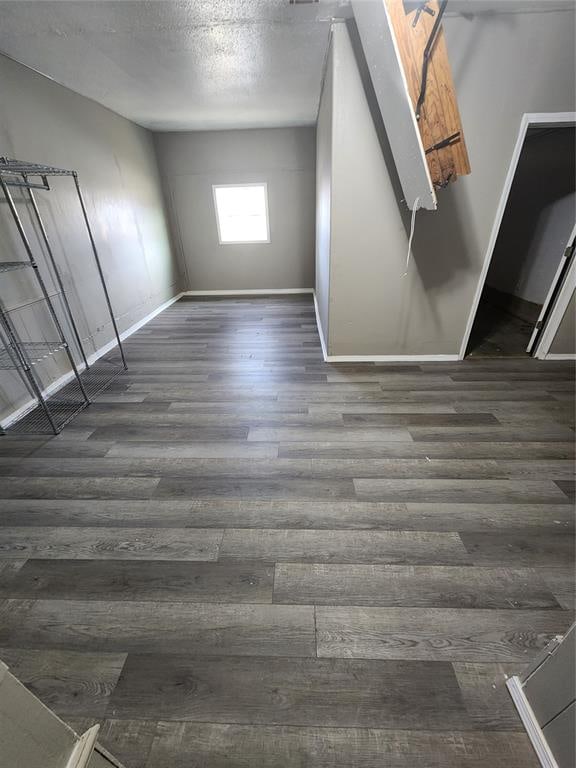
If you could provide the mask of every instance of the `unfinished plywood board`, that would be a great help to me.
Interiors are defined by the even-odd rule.
[[[470,173],[470,166],[448,56],[445,38],[440,19],[444,3],[432,0],[421,3],[406,3],[402,0],[382,0],[386,4],[388,13],[415,115],[431,179],[436,188],[442,188],[459,177]],[[425,56],[429,52],[427,68],[423,68]]]
[[[432,210],[436,209],[436,197],[415,115],[410,91],[388,9],[384,0],[353,0],[352,5],[363,49],[380,111],[382,116],[406,203],[410,209],[421,207]]]

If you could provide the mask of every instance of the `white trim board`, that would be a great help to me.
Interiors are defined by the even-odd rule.
[[[448,355],[444,354],[438,355],[329,355],[327,351],[327,347],[321,322],[316,294],[314,290],[313,295],[317,326],[318,332],[320,339],[323,356],[325,362],[356,362],[360,363],[365,362],[450,362],[459,361],[459,356],[455,354]]]
[[[180,292],[170,299],[157,307],[157,308],[124,331],[120,333],[120,340],[123,341],[149,322],[172,304],[179,300],[184,294]],[[97,360],[109,351],[117,346],[117,341],[113,339],[94,353],[88,357],[89,366]],[[82,364],[78,366],[79,370],[83,370],[85,366]]]
[[[515,676],[510,678],[506,681],[506,685],[540,763],[543,768],[558,768],[558,765],[549,747],[544,734],[539,724],[527,698],[524,692],[522,684],[519,678]]]
[[[565,315],[573,295],[576,290],[576,258],[573,257],[567,273],[562,284],[558,295],[553,305],[543,330],[534,355],[539,359],[547,359],[549,350],[554,340],[557,331]]]
[[[423,144],[408,87],[407,78],[400,54],[399,46],[386,3],[381,0],[352,0],[353,12],[377,102],[385,126],[386,132],[394,157],[397,172],[408,208],[412,210],[419,207],[435,211],[437,207],[436,193],[431,178]],[[345,27],[335,29],[336,34],[348,34]]]
[[[430,362],[454,362],[460,360],[459,355],[455,354],[421,355],[328,355],[324,361],[331,362]]]
[[[39,403],[34,399],[30,399],[23,405],[14,410],[5,417],[0,423],[0,428],[7,429],[14,423],[19,420],[36,407]],[[52,394],[56,392],[69,383],[74,376],[73,370],[58,378],[44,389],[42,391],[43,396],[47,398]],[[85,367],[83,363],[77,366],[79,370]]]
[[[559,353],[547,353],[542,359],[546,360],[557,361],[572,361],[576,360],[576,354],[574,353],[563,354]]]
[[[208,290],[186,291],[181,294],[181,296],[232,296],[236,295],[240,296],[257,295],[274,295],[297,294],[314,294],[314,288],[289,288],[287,289],[248,289],[214,290]]]
[[[496,242],[499,232],[518,163],[528,129],[530,125],[546,124],[551,126],[576,123],[576,112],[558,112],[556,113],[525,113],[522,117],[516,142],[512,155],[496,212],[481,272],[467,322],[465,331],[460,349],[459,359],[464,359],[467,347],[485,283]]]
[[[154,310],[136,323],[131,326],[120,334],[121,342],[129,337],[149,322],[159,314],[182,297],[183,293],[179,293],[159,306]],[[6,429],[36,407],[38,403],[35,399],[31,399],[23,405],[13,411],[0,422],[0,428]],[[68,371],[50,384],[42,391],[43,396],[46,398],[58,391],[71,381],[74,377],[74,371]],[[117,346],[117,341],[114,339],[87,357],[89,366],[94,363],[101,357]],[[82,362],[77,364],[78,371],[83,371],[86,366]]]
[[[559,258],[559,262],[531,336],[526,351],[541,359],[543,358],[543,340],[549,337],[549,343],[545,348],[546,352],[554,339],[564,315],[556,317],[555,306],[558,302],[564,301],[565,284],[574,265],[572,257],[576,238],[576,222],[568,240]],[[576,211],[573,216],[576,218]]]
[[[314,307],[315,311],[317,328],[322,350],[323,357],[324,361],[328,360],[327,346],[321,322],[319,308],[315,290],[313,294]]]

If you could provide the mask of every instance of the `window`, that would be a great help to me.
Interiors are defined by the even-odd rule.
[[[238,185],[214,185],[213,190],[219,239],[220,244],[245,243],[264,243],[269,242],[268,208],[267,201],[267,185],[262,183]]]

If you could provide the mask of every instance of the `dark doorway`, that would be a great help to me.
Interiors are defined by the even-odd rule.
[[[576,132],[574,126],[541,126],[528,129],[520,156],[467,349],[467,356],[524,356],[547,296],[553,285],[576,219],[576,159],[575,146]]]

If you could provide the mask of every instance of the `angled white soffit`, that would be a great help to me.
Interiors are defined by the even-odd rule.
[[[365,57],[404,195],[406,203],[411,210],[415,207],[435,210],[437,206],[436,198],[410,96],[398,49],[384,0],[352,0],[352,5]]]
[[[323,0],[319,2],[290,4],[289,0],[169,0],[75,1],[25,0],[0,3],[0,52],[149,129],[160,130],[192,130],[309,125],[315,123],[324,61],[332,18],[351,15],[349,0]]]

